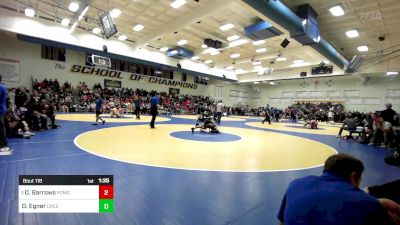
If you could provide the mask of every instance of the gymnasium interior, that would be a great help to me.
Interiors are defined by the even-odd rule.
[[[393,122],[390,131],[377,140],[373,134],[365,131],[365,123],[373,112],[380,113],[389,107],[400,114],[400,0],[93,0],[0,0],[0,71],[2,82],[8,91],[5,124],[10,119],[25,120],[27,124],[7,134],[9,151],[0,153],[0,225],[268,225],[279,224],[278,213],[289,184],[294,180],[305,176],[322,174],[325,161],[332,155],[346,153],[362,161],[365,167],[359,189],[400,180],[400,133],[399,114]],[[79,199],[40,199],[25,193],[24,177],[89,176],[112,176],[113,197],[107,203],[112,209],[96,208],[101,199],[91,199],[95,209],[87,209],[83,189]],[[154,130],[150,128],[152,97],[156,93],[161,94]],[[61,208],[26,207],[24,200],[52,202]],[[199,125],[200,117],[211,116],[218,133]],[[352,117],[358,124],[351,133],[347,128],[339,135],[344,119]],[[103,100],[100,104],[103,122],[96,121],[97,93]],[[26,115],[37,108],[38,121]],[[80,190],[77,185],[64,185],[73,193]],[[38,186],[37,190],[50,191],[54,186]],[[136,101],[140,107],[140,119],[135,115]],[[397,162],[388,164],[388,158]]]

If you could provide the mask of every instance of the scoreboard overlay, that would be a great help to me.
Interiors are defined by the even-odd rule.
[[[113,175],[19,175],[19,212],[22,213],[110,213],[114,212],[114,198]]]

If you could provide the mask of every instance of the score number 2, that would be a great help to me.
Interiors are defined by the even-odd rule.
[[[102,199],[113,199],[114,197],[114,193],[113,186],[111,185],[100,185],[99,192],[99,198]]]

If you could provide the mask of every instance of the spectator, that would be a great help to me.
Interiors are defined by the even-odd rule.
[[[367,193],[368,193],[377,198],[386,198],[394,201],[399,204],[400,204],[400,180],[396,180],[392,182],[391,182],[381,185],[379,185],[368,187],[365,189]]]
[[[362,173],[364,169],[363,163],[359,160],[349,155],[344,154],[332,155],[327,159],[324,166],[323,175],[319,176],[309,176],[295,180],[290,183],[283,200],[278,216],[281,224],[290,225],[298,224],[317,225],[379,225],[394,224],[388,214],[378,200],[359,189]]]
[[[7,88],[5,84],[1,83],[2,81],[2,76],[0,73],[0,151],[1,155],[8,155],[12,153],[12,151],[8,146],[8,144],[6,134],[6,129],[4,121],[7,108],[6,109],[7,103],[7,96],[8,96],[7,92]]]
[[[26,121],[22,120],[17,116],[10,110],[7,110],[6,118],[5,124],[7,132],[7,135],[11,137],[17,137],[30,138],[30,137],[35,135],[34,133],[30,132],[29,127]]]
[[[382,128],[383,135],[384,139],[382,143],[381,142],[381,147],[390,147],[393,140],[393,129],[392,124],[396,122],[395,120],[397,113],[393,110],[392,109],[392,104],[390,103],[388,103],[384,106],[386,106],[386,109],[381,112],[381,116],[383,121]]]
[[[388,103],[384,106],[386,106],[386,109],[381,112],[381,116],[384,122],[385,121],[389,123],[392,124],[395,116],[397,113],[393,110],[392,109],[392,105],[391,103]]]
[[[364,119],[363,124],[363,128],[361,132],[361,138],[359,140],[360,143],[364,143],[365,144],[369,143],[372,137],[373,131],[373,121],[371,117],[371,114],[370,114]]]
[[[224,103],[223,105],[222,101],[219,101],[217,105],[216,106],[217,120],[216,120],[218,124],[220,124],[223,111]]]
[[[373,132],[371,140],[369,144],[367,145],[377,145],[383,142],[383,133],[382,129],[383,123],[383,119],[376,113],[371,113],[371,118],[373,122]]]
[[[337,138],[341,138],[341,133],[342,135],[343,130],[345,130],[349,131],[350,135],[350,137],[352,136],[352,132],[356,131],[357,126],[356,125],[356,119],[352,117],[352,115],[351,114],[347,114],[346,118],[343,122],[342,126],[339,131]]]
[[[371,195],[377,198],[379,198],[380,202],[386,205],[385,208],[389,208],[388,212],[391,217],[396,224],[400,225],[400,205],[399,207],[400,201],[400,180],[396,180],[382,185],[378,185],[365,188],[365,191]],[[396,209],[398,213],[395,213]],[[394,201],[395,202],[390,202],[390,201]],[[384,200],[381,199],[384,198]]]

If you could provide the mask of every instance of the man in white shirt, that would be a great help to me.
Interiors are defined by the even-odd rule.
[[[222,101],[219,101],[217,105],[216,106],[217,117],[217,121],[218,125],[220,123],[223,111],[224,103],[223,105]]]

